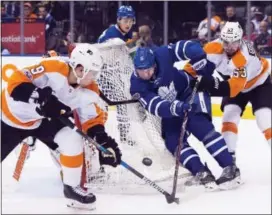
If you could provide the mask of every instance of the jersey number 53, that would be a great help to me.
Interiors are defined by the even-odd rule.
[[[238,68],[234,70],[233,76],[237,78],[247,78],[247,73],[245,68],[244,67],[242,68]]]

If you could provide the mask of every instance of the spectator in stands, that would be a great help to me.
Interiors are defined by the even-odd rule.
[[[7,17],[5,18],[11,18],[18,17],[20,12],[20,10],[19,3],[17,2],[6,2],[2,3],[2,4],[5,9],[5,13]]]
[[[12,17],[8,15],[6,11],[5,5],[3,4],[1,4],[1,19],[7,18],[11,18]]]
[[[67,44],[65,44],[63,37],[61,33],[62,32],[59,32],[57,28],[54,28],[51,34],[46,42],[46,50],[54,50],[59,53],[62,54],[66,54],[68,53],[68,49]]]
[[[55,20],[48,11],[47,6],[43,4],[39,4],[38,7],[38,16],[39,14],[38,18],[46,20],[45,21],[46,37],[47,39],[49,35],[56,26],[56,22]]]
[[[265,13],[267,17],[268,27],[268,32],[271,36],[272,34],[272,8],[271,4],[269,5],[265,8]]]
[[[264,14],[262,8],[258,7],[256,7],[253,12],[254,14],[254,19],[253,17],[252,21],[254,25],[254,27],[257,33],[260,34],[260,30],[259,26],[261,22],[261,21],[265,21],[267,20],[267,16],[265,15]]]
[[[247,35],[247,23],[246,25],[244,33],[245,33],[244,37],[242,38],[244,39],[252,42],[253,45],[253,41],[257,38],[258,34],[255,30],[253,22],[250,22],[250,30],[251,34],[249,35]]]
[[[31,19],[36,19],[37,17],[37,15],[33,13],[33,9],[31,3],[29,2],[25,2],[24,5],[24,18]]]
[[[79,34],[79,35],[76,41],[78,43],[86,43],[87,42],[87,38],[85,34],[83,33]]]
[[[157,48],[157,47],[154,43],[152,39],[152,33],[151,28],[147,25],[143,25],[139,27],[139,34],[140,40],[137,42],[141,42],[140,43],[142,42],[146,44],[144,45],[152,49],[153,50]]]
[[[203,42],[208,40],[208,18],[205,18],[205,19],[201,21],[198,27],[197,31],[198,35],[198,39]],[[214,6],[212,6],[211,11],[211,24],[210,28],[211,32],[211,36],[214,37],[215,33],[219,30],[220,22],[222,21],[221,19],[216,13]]]
[[[224,21],[236,22],[240,22],[238,23],[242,26],[244,26],[244,22],[243,20],[238,18],[236,15],[236,10],[234,6],[230,5],[226,7],[226,20]]]
[[[257,38],[255,39],[254,44],[255,47],[258,52],[263,55],[270,55],[272,53],[271,50],[272,42],[271,37],[267,30],[268,30],[268,23],[266,21],[262,21],[259,26],[260,28],[260,32],[261,32]]]
[[[1,47],[1,54],[4,55],[10,55],[10,54],[9,50],[5,48],[2,46]]]
[[[77,41],[77,35],[75,31],[74,30],[71,34],[71,31],[69,31],[66,36],[66,40],[65,38],[64,41],[63,40],[65,46],[69,46],[69,44],[70,44]],[[73,40],[72,42],[72,38],[73,36]]]

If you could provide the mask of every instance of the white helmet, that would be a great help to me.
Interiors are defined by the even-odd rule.
[[[230,43],[238,41],[242,39],[243,35],[243,31],[239,23],[237,22],[226,22],[226,23],[223,27],[220,33],[220,36],[222,40],[227,42]]]
[[[78,84],[80,80],[84,79],[87,73],[91,72],[95,80],[99,77],[103,64],[103,60],[102,56],[100,52],[97,48],[90,44],[84,43],[80,44],[77,44],[76,46],[71,53],[71,55],[69,59],[69,64],[72,68],[74,73],[77,78],[77,80]],[[79,78],[75,72],[75,68],[79,65],[83,66],[83,76]]]

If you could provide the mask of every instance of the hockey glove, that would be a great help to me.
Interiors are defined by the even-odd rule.
[[[71,111],[70,107],[67,106],[58,100],[58,98],[52,94],[52,90],[50,87],[46,87],[42,89],[39,88],[33,91],[30,100],[32,100],[32,102],[40,104],[40,106],[36,108],[36,111],[39,115],[50,118],[56,118],[63,114],[68,113]]]
[[[171,106],[171,111],[174,116],[179,116],[183,117],[184,113],[188,111],[190,112],[194,112],[196,109],[196,104],[194,103],[190,105],[189,103],[185,102],[178,101],[174,101]]]
[[[108,136],[108,135],[105,131],[105,129],[103,125],[96,125],[88,129],[87,134],[93,139],[97,141],[97,143],[98,143],[112,153],[106,153],[99,151],[99,160],[101,165],[109,165],[115,167],[121,163],[121,158],[122,154],[118,146],[118,145],[114,139]]]
[[[219,79],[212,76],[208,77],[203,76],[200,81],[198,89],[198,91],[207,91],[209,92],[211,96],[229,96],[230,94],[230,87],[228,81],[222,81],[221,83]],[[191,86],[194,84],[192,80],[191,85]]]
[[[205,76],[211,76],[213,73],[215,69],[215,64],[206,59],[206,54],[204,54],[190,61],[190,63],[198,75]]]

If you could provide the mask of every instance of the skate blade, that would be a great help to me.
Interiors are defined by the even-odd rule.
[[[206,193],[207,192],[212,192],[220,190],[219,189],[218,185],[214,182],[209,182],[211,183],[208,183],[204,185]]]
[[[92,211],[96,209],[95,201],[94,203],[86,204],[81,203],[74,200],[69,200],[68,204],[67,202],[67,207],[79,210]]]
[[[244,184],[244,180],[243,182],[239,176],[238,178],[236,178],[231,181],[226,182],[219,185],[218,186],[220,190],[231,190],[236,189],[242,185]]]

